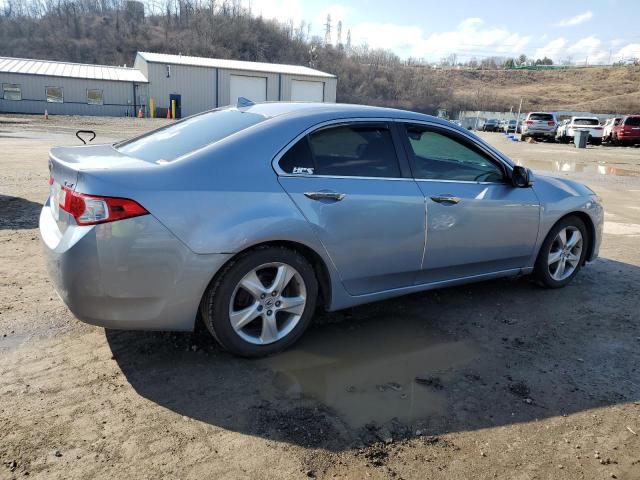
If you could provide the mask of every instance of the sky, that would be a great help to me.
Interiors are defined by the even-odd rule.
[[[304,0],[244,0],[245,5],[250,7],[253,14],[286,22],[290,19],[297,25],[304,21],[311,24],[311,34],[323,37],[327,14],[331,15],[333,27],[333,40],[335,44],[337,21],[342,20],[342,40],[345,41],[347,30],[351,30],[352,44],[391,50],[404,59],[412,57],[435,62],[454,53],[460,61],[491,56],[517,56],[522,53],[534,58],[549,57],[557,63],[567,60],[580,64],[602,64],[640,56],[640,0],[554,0],[483,1],[461,0],[446,1],[388,0],[340,0],[336,1]]]

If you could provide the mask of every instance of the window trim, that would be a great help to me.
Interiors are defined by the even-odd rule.
[[[45,99],[46,103],[64,103],[64,90],[62,86],[48,85],[49,86],[45,86]],[[49,100],[48,89],[50,88],[56,88],[60,89],[61,95],[61,101],[51,101]]]
[[[296,136],[277,153],[272,160],[272,167],[278,176],[282,177],[303,178],[321,178],[344,179],[375,180],[410,181],[414,181],[411,171],[408,164],[408,160],[403,148],[401,139],[396,129],[396,120],[392,118],[376,117],[369,118],[355,117],[353,118],[344,118],[325,121],[312,126],[308,128]],[[329,128],[336,128],[342,126],[351,126],[355,124],[361,125],[363,124],[383,126],[389,129],[393,146],[395,150],[401,177],[381,177],[359,176],[324,175],[301,173],[287,173],[280,168],[279,162],[282,157],[302,139],[310,135],[318,131]],[[315,159],[313,159],[314,163],[315,169]]]
[[[510,185],[509,178],[513,167],[494,152],[486,147],[483,143],[479,142],[469,135],[448,126],[437,123],[408,120],[398,120],[398,127],[403,129],[407,126],[418,126],[430,131],[444,135],[453,139],[466,146],[470,144],[482,153],[495,165],[503,172],[503,180],[498,182],[494,181],[484,181],[462,180],[438,179],[419,178],[414,174],[417,170],[413,156],[413,151],[409,142],[408,136],[402,132],[401,137],[406,156],[409,162],[415,181],[424,182],[456,183],[500,185]]]
[[[7,101],[22,101],[22,89],[21,84],[16,84],[7,82],[3,82],[2,85],[2,100]],[[5,85],[9,85],[11,89],[12,88],[16,88],[18,89],[20,94],[20,98],[18,99],[11,99],[5,98]]]

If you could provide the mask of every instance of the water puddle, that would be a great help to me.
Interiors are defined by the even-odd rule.
[[[355,328],[347,322],[337,325],[328,325],[309,331],[296,347],[277,356],[259,361],[261,365],[275,371],[275,386],[290,397],[309,396],[334,409],[351,427],[358,428],[372,421],[384,423],[396,418],[405,423],[444,412],[447,407],[443,384],[454,372],[455,367],[464,367],[480,353],[470,342],[453,340],[435,331],[428,321],[403,318],[395,322],[374,319],[363,322]]]
[[[534,170],[557,172],[575,172],[599,175],[614,176],[640,177],[640,171],[621,168],[606,164],[585,164],[581,162],[566,160],[561,161],[545,160],[528,160],[524,162],[516,162],[520,165],[525,166]]]

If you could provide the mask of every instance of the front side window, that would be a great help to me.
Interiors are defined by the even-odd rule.
[[[62,87],[48,86],[50,87],[46,87],[46,101],[49,103],[63,103],[63,91]]]
[[[22,100],[21,91],[21,86],[17,84],[12,84],[4,83],[3,86],[3,99],[6,100],[17,101]]]
[[[98,89],[87,89],[87,103],[90,105],[103,105],[103,91]]]
[[[349,125],[345,126],[325,128],[309,135],[309,145],[314,161],[315,173],[319,175],[340,176],[382,177],[396,178],[401,176],[397,157],[390,131],[386,126],[368,125]]]
[[[430,130],[420,126],[407,125],[406,130],[413,158],[415,177],[421,179],[458,181],[501,182],[503,178],[503,173],[500,167],[493,163],[488,156],[471,146],[445,134]]]

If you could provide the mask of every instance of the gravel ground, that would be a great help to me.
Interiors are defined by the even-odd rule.
[[[566,145],[513,143],[500,134],[481,135],[521,164],[588,183],[604,200],[606,211],[605,235],[599,259],[586,267],[568,288],[553,291],[541,290],[525,279],[501,280],[409,296],[320,316],[297,347],[280,355],[252,362],[222,353],[204,331],[191,334],[108,331],[77,322],[55,295],[44,270],[37,228],[38,213],[47,195],[47,152],[52,146],[78,144],[73,134],[77,128],[95,129],[100,141],[113,141],[166,124],[166,120],[69,117],[0,116],[0,418],[0,478],[84,479],[89,478],[369,478],[640,479],[640,293],[640,149],[600,147],[578,150]]]

